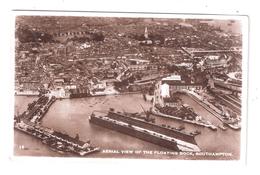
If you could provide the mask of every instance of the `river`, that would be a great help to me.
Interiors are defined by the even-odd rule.
[[[51,107],[45,116],[42,121],[42,125],[68,134],[74,137],[78,134],[81,140],[85,141],[90,139],[92,144],[98,146],[102,149],[100,152],[88,155],[88,157],[111,158],[141,158],[164,159],[239,159],[240,155],[240,131],[229,129],[225,131],[218,129],[218,131],[213,131],[209,129],[169,119],[166,118],[156,117],[156,123],[165,124],[177,127],[181,125],[185,125],[185,131],[189,132],[197,130],[201,131],[200,135],[196,136],[196,140],[203,153],[204,152],[214,153],[219,152],[229,153],[233,156],[214,156],[210,155],[206,156],[182,155],[177,155],[169,150],[160,146],[111,130],[89,123],[88,117],[94,110],[102,111],[106,111],[110,108],[114,108],[119,111],[134,112],[142,112],[141,104],[147,110],[153,105],[148,101],[144,101],[141,94],[130,94],[128,95],[106,96],[86,98],[70,99],[57,100]],[[48,156],[53,157],[72,156],[74,155],[62,155],[53,151],[36,139],[18,131],[14,131],[14,154],[18,156]],[[180,95],[184,103],[188,104],[194,108],[195,112],[217,125],[221,122],[189,97],[185,95]],[[27,104],[38,98],[36,97],[15,96],[15,104],[16,112],[21,113],[26,110]],[[125,150],[131,151],[127,152],[121,153]],[[137,152],[138,154],[130,152],[132,151]],[[24,148],[21,149],[22,144]]]

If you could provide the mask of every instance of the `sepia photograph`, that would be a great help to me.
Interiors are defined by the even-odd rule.
[[[184,15],[180,16],[144,15],[127,16],[119,13],[111,16],[100,13],[82,13],[82,16],[54,15],[15,15],[15,22],[14,49],[15,55],[14,116],[13,121],[14,133],[13,156],[18,157],[26,156],[35,157],[60,157],[144,159],[191,160],[241,160],[241,149],[246,144],[243,140],[247,120],[246,109],[247,92],[245,79],[247,63],[245,55],[244,34],[242,29],[249,27],[237,16],[222,16]]]

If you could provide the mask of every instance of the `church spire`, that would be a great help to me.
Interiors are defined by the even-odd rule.
[[[148,39],[148,30],[146,26],[144,34],[145,39]]]

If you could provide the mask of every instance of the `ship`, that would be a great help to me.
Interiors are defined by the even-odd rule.
[[[138,113],[138,112],[133,113],[127,112],[123,110],[125,116],[130,117],[137,118],[143,120],[147,122],[150,122],[155,123],[155,118],[151,116],[151,109],[148,111],[145,110],[141,104],[140,105],[143,111],[142,113]],[[113,110],[113,108],[109,109],[112,110]]]
[[[128,116],[121,112],[115,112],[114,109],[110,109],[108,112],[94,111],[89,117],[89,122],[110,129],[123,133],[154,144],[179,152],[183,151],[192,152],[199,152],[200,149],[195,140],[195,135],[187,133],[183,131],[178,130],[175,128],[168,125],[159,125],[155,123],[146,121],[140,118],[133,117]]]
[[[194,124],[199,126],[206,127],[214,131],[218,130],[217,129],[217,127],[209,122],[209,121],[204,120],[201,116],[199,116],[190,108],[184,105],[179,109],[172,107],[161,107],[157,105],[155,105],[152,109],[152,114],[156,115],[156,116],[169,118],[182,121],[187,123]]]

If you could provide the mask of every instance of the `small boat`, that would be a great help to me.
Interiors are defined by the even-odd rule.
[[[191,134],[195,136],[201,134],[201,131],[197,130],[190,133]]]
[[[23,146],[25,145],[21,145],[20,144],[19,149],[24,150],[29,150],[29,148],[25,147]]]
[[[225,131],[226,130],[228,130],[226,129],[228,128],[223,125],[218,125],[219,128]]]
[[[186,128],[182,125],[177,128],[176,129],[176,130],[181,131],[185,129]]]

